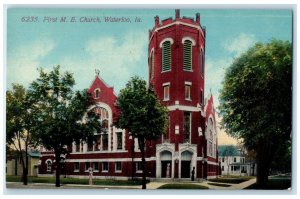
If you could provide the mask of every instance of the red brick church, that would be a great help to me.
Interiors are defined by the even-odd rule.
[[[184,17],[180,18],[180,11],[176,10],[175,19],[170,18],[160,21],[158,16],[155,17],[155,26],[149,32],[148,58],[149,84],[152,84],[159,98],[169,111],[169,127],[167,131],[159,140],[146,143],[146,165],[147,177],[152,178],[190,179],[193,167],[196,180],[216,177],[219,170],[217,144],[217,134],[214,104],[212,94],[205,101],[204,96],[205,68],[205,40],[206,32],[200,23],[200,14],[196,13],[196,19]],[[62,175],[69,177],[88,177],[88,168],[92,166],[94,178],[127,179],[132,176],[141,177],[141,156],[136,139],[132,138],[127,130],[115,128],[115,123],[119,113],[115,103],[117,98],[112,87],[108,86],[100,76],[96,75],[95,79],[89,89],[97,103],[94,107],[92,107],[87,111],[97,111],[105,128],[94,136],[96,141],[91,141],[76,143],[69,147],[70,153],[63,157],[64,165],[62,169]],[[55,167],[55,158],[52,152],[43,151],[40,163],[39,176],[53,175]]]

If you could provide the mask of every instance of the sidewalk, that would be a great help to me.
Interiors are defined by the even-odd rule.
[[[73,184],[65,184],[60,186],[62,187],[57,187],[56,188],[54,184],[44,183],[30,183],[26,186],[19,182],[7,182],[6,185],[7,189],[141,189],[141,185],[137,186],[122,186],[100,185],[93,185]],[[240,190],[245,188],[255,183],[256,182],[256,178],[254,178],[239,184],[230,184],[232,186],[228,187],[226,187],[211,185],[207,183],[212,183],[208,181],[202,182],[184,182],[185,183],[201,185],[206,186],[210,189],[217,190]],[[152,190],[157,189],[161,186],[165,184],[176,183],[183,183],[183,182],[165,181],[163,182],[153,181],[149,183],[146,186],[148,190]],[[229,183],[223,183],[223,184],[227,184]],[[218,183],[218,184],[222,184],[222,183]]]
[[[255,183],[256,183],[256,178],[252,179],[251,179],[242,183],[238,184],[235,184],[230,187],[230,188],[235,189],[243,189]]]
[[[208,187],[210,188],[208,189],[214,189],[218,190],[216,189],[223,190],[240,190],[244,189],[249,186],[255,183],[256,183],[256,178],[252,179],[251,179],[247,181],[243,182],[239,184],[222,183],[217,183],[220,184],[226,184],[231,185],[230,187],[226,187],[211,185],[207,183],[212,183],[208,181],[207,181],[201,184]]]
[[[141,189],[141,186],[120,186],[102,185],[93,185],[75,184],[63,184],[59,187],[57,187],[52,183],[53,184],[47,183],[30,183],[27,185],[23,185],[23,183],[19,182],[7,182],[6,184],[6,188],[9,189]]]
[[[239,184],[220,183],[217,184],[224,184],[231,185],[230,187],[226,187],[211,185],[207,183],[213,183],[209,181],[199,182],[192,182],[194,181],[187,182],[183,182],[185,183],[201,185],[208,187],[209,189],[220,190],[240,190],[245,188],[255,183],[256,183],[256,178],[246,181]],[[162,182],[158,182],[154,181],[147,184],[147,189],[156,189],[165,184],[176,183],[183,183],[181,182],[176,182],[172,181],[168,182],[169,181]]]

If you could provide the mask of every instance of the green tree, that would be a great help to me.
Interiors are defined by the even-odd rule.
[[[141,166],[143,171],[142,188],[146,190],[146,183],[145,160],[145,142],[148,140],[155,140],[159,138],[165,131],[167,113],[167,109],[161,104],[154,92],[152,87],[147,88],[146,81],[139,78],[135,76],[126,84],[126,88],[121,90],[117,100],[117,105],[120,109],[120,116],[116,126],[126,129],[130,131],[133,138],[137,138],[140,151],[141,151],[142,159]]]
[[[27,101],[27,93],[25,88],[21,85],[17,84],[12,84],[12,90],[8,90],[6,93],[6,144],[8,150],[12,146],[17,152],[20,158],[23,170],[22,179],[25,186],[28,182],[28,149],[31,142],[30,123],[31,125],[30,105]]]
[[[61,74],[59,66],[53,68],[53,71],[47,73],[40,69],[40,77],[31,84],[28,92],[29,100],[34,106],[33,110],[32,110],[34,122],[32,134],[36,141],[48,150],[53,150],[55,155],[56,177],[56,186],[60,187],[61,155],[67,153],[67,146],[70,146],[74,141],[79,143],[79,140],[85,140],[91,137],[95,131],[99,131],[101,127],[96,115],[93,111],[86,113],[88,108],[94,103],[90,95],[86,90],[82,91],[72,91],[75,81],[72,75],[68,72]]]
[[[257,171],[257,185],[264,188],[267,182],[271,162],[274,155],[277,152],[278,146],[284,144],[290,140],[291,134],[291,128],[292,80],[292,46],[290,42],[286,41],[273,40],[266,44],[258,43],[234,61],[226,73],[220,97],[220,113],[223,118],[222,123],[228,134],[232,135],[238,138],[242,138],[248,150],[254,149],[256,151]]]

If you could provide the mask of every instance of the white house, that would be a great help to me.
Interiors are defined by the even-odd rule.
[[[240,150],[237,146],[231,145],[221,145],[218,147],[219,155],[219,161],[221,164],[221,174],[224,175],[239,175],[243,176],[256,175],[256,167],[255,163],[247,161],[246,160],[245,153]]]

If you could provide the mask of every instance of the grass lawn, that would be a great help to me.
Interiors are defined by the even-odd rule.
[[[271,190],[282,190],[287,189],[291,187],[291,179],[277,178],[270,178],[268,181],[266,189],[265,187],[264,189]],[[250,186],[244,189],[261,189],[263,188],[258,187],[257,184],[254,184]]]
[[[166,184],[159,187],[158,189],[208,189],[208,187],[200,185],[194,184],[183,184],[177,183],[174,183],[170,184]]]
[[[93,184],[96,185],[114,185],[118,186],[135,185],[137,186],[142,184],[141,181],[142,180],[124,180],[98,179],[93,179]],[[55,184],[55,178],[53,177],[37,177],[29,176],[28,179],[28,183],[48,183]],[[61,180],[61,184],[83,184],[88,185],[88,179],[69,178],[65,178],[61,177],[60,180]],[[19,176],[6,176],[6,181],[9,182],[21,182],[21,177]]]
[[[208,180],[211,182],[215,182],[234,184],[238,184],[249,180],[255,178],[252,176],[223,176],[213,179]]]

